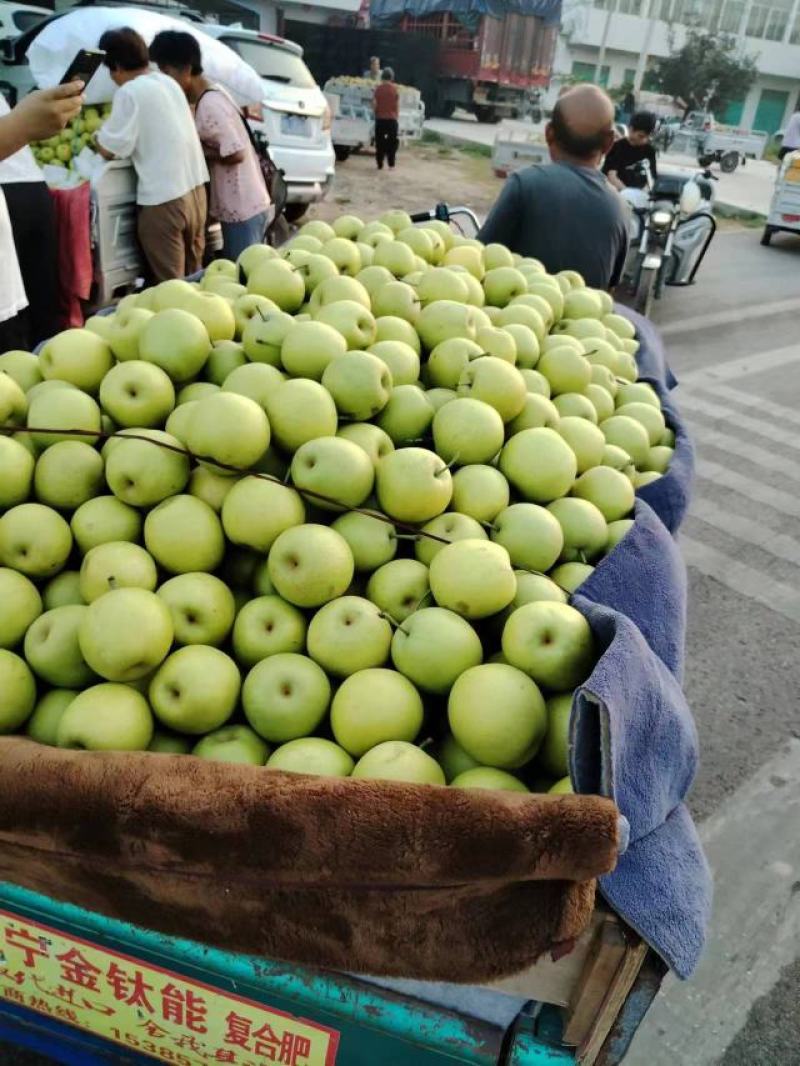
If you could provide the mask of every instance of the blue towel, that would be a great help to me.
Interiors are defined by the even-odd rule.
[[[683,674],[686,621],[686,571],[673,536],[687,511],[694,465],[692,444],[669,391],[676,383],[666,363],[662,345],[650,323],[626,311],[636,325],[642,345],[638,358],[642,377],[651,382],[661,398],[667,420],[676,433],[676,453],[667,475],[638,491],[633,528],[576,593],[571,602],[588,618],[603,653],[592,675],[576,695],[570,727],[570,771],[577,790],[612,797],[629,825],[629,843],[614,872],[600,879],[600,888],[607,901],[665,960],[680,977],[688,977],[696,965],[704,944],[710,914],[712,891],[711,875],[694,825],[684,802],[697,769],[698,745],[695,724],[680,687]]]

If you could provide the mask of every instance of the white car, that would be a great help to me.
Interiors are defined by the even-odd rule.
[[[0,39],[13,38],[19,35],[53,14],[52,10],[45,8],[3,1],[0,4]]]
[[[287,220],[293,221],[300,217],[309,205],[324,197],[334,178],[335,159],[331,136],[331,111],[325,97],[303,60],[303,52],[300,46],[282,38],[236,27],[203,24],[203,31],[225,43],[250,65],[262,79],[264,95],[261,111],[250,109],[249,114],[253,127],[262,130],[269,143],[271,155],[277,166],[283,170],[288,187]]]

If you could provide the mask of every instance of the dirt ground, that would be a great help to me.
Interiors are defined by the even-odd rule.
[[[343,163],[337,163],[334,187],[325,201],[312,206],[303,220],[319,218],[329,221],[341,214],[352,213],[367,220],[374,218],[390,208],[403,208],[411,213],[433,207],[438,202],[445,201],[449,206],[466,205],[484,217],[501,190],[503,181],[492,174],[489,157],[469,150],[464,151],[439,143],[423,143],[401,149],[398,154],[396,168],[377,171],[373,154],[353,155]]]

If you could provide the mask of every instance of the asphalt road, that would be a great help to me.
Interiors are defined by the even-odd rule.
[[[698,452],[698,476],[693,507],[681,538],[690,573],[689,625],[686,690],[697,720],[702,749],[702,766],[690,798],[715,873],[716,893],[712,938],[696,977],[686,985],[669,981],[641,1028],[626,1063],[639,1066],[800,1066],[800,777],[800,339],[800,238],[778,236],[770,249],[760,247],[758,230],[721,231],[692,289],[668,290],[653,315],[664,332],[671,364],[681,382],[677,396],[693,430]],[[45,1060],[16,1054],[0,1044],[0,1063],[34,1066]]]

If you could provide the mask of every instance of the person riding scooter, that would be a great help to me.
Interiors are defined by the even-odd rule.
[[[606,155],[602,169],[610,184],[619,191],[629,188],[641,189],[645,187],[646,181],[640,165],[645,159],[649,164],[653,180],[657,177],[656,151],[651,142],[651,138],[656,128],[657,117],[651,112],[642,111],[636,113],[631,117],[627,136],[617,140]]]

